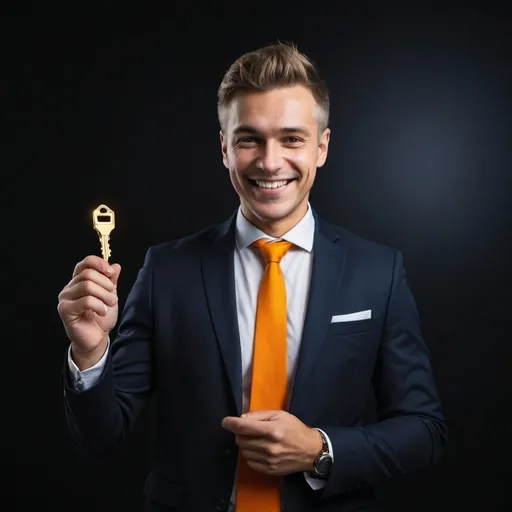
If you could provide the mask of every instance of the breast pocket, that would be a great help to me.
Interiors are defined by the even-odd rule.
[[[328,331],[328,335],[334,335],[355,334],[368,332],[373,330],[377,328],[379,324],[379,318],[371,318],[369,319],[358,320],[335,322],[331,322]]]

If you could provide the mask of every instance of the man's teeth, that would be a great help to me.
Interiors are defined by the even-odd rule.
[[[285,187],[288,182],[287,180],[279,181],[267,181],[255,180],[256,183],[259,187],[271,189],[275,189]]]

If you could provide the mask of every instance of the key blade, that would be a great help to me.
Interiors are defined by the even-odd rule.
[[[111,255],[111,253],[109,241],[109,237],[107,236],[102,236],[101,239],[101,248],[103,259],[108,262]]]

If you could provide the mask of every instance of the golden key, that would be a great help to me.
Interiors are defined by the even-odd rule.
[[[95,209],[93,213],[93,226],[99,236],[103,258],[107,263],[111,254],[109,241],[110,239],[110,234],[115,227],[115,216],[114,211],[107,206],[103,204]]]

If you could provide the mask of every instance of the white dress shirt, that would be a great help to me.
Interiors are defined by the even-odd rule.
[[[264,233],[246,219],[239,208],[236,220],[236,243],[234,259],[236,302],[240,339],[243,382],[243,397],[242,404],[243,412],[247,412],[249,406],[254,333],[257,299],[260,282],[266,265],[259,249],[250,247],[252,243],[261,238],[276,240]],[[315,221],[309,204],[307,212],[300,222],[280,238],[294,244],[281,260],[280,265],[284,276],[287,294],[287,315],[288,395],[286,410],[289,405],[296,369],[306,311],[312,267]],[[77,389],[85,391],[97,382],[103,369],[109,348],[107,347],[105,354],[95,366],[81,372],[72,360],[70,350],[68,354],[68,364]],[[322,480],[313,478],[305,472],[305,477],[310,486],[315,490],[321,489],[326,483]],[[231,511],[233,507],[236,484],[233,489],[231,503]],[[327,436],[330,454],[334,457],[331,442]]]

